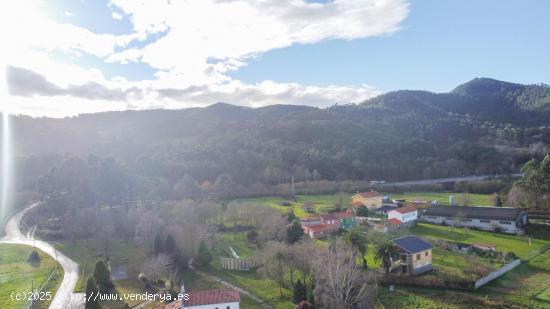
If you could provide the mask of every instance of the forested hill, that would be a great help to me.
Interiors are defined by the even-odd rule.
[[[479,121],[493,121],[521,126],[531,126],[548,124],[550,109],[550,87],[546,85],[524,85],[504,82],[486,78],[478,78],[461,85],[448,93],[433,93],[425,91],[395,91],[377,97],[363,103],[362,106],[369,108],[382,108],[409,111],[416,113],[422,113],[436,117],[451,113],[455,113],[475,118]]]
[[[533,157],[540,157],[550,149],[550,87],[543,85],[519,85],[488,79],[475,79],[447,93],[433,93],[422,91],[398,91],[385,94],[358,105],[335,106],[324,109],[302,106],[278,105],[259,108],[249,108],[220,103],[204,108],[192,108],[174,111],[161,110],[111,112],[61,119],[17,117],[14,121],[14,133],[22,171],[38,174],[51,164],[58,164],[72,155],[80,156],[85,162],[91,153],[100,158],[114,157],[124,170],[143,179],[155,179],[170,188],[183,178],[201,184],[207,181],[213,183],[223,174],[244,186],[277,184],[282,178],[294,175],[297,180],[383,179],[387,180],[487,173],[504,173],[518,170],[520,164]]]

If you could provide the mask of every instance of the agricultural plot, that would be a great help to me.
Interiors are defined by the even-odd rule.
[[[287,212],[291,210],[299,217],[305,217],[317,214],[325,213],[331,209],[339,202],[337,193],[332,195],[300,195],[296,196],[296,201],[289,200],[279,197],[265,197],[242,199],[240,201],[271,207],[279,210],[283,212]],[[444,205],[449,205],[449,195],[453,193],[456,203],[461,205],[466,199],[469,205],[486,206],[494,204],[493,196],[489,194],[465,194],[446,192],[442,193],[426,192],[407,192],[398,194],[388,193],[381,193],[387,195],[392,199],[404,199],[408,201],[431,201],[435,200]],[[346,207],[351,205],[351,193],[343,194],[342,205]],[[307,202],[313,207],[310,213],[301,207]],[[284,202],[288,202],[288,206],[283,206]]]
[[[265,277],[261,271],[238,271],[222,270],[220,266],[219,257],[231,257],[227,249],[230,245],[240,257],[249,257],[254,256],[256,252],[254,247],[246,243],[244,233],[238,233],[236,237],[233,233],[221,233],[217,235],[219,244],[213,251],[214,259],[210,267],[205,270],[209,273],[250,292],[256,296],[266,301],[275,308],[285,309],[288,308],[294,308],[294,306],[289,300],[292,296],[292,290],[284,288],[282,289],[283,297],[280,296],[279,287],[275,282]],[[257,308],[258,305],[254,302],[251,303],[256,306],[251,308]]]
[[[69,241],[55,243],[56,248],[61,251],[74,261],[79,264],[80,272],[79,281],[75,290],[80,291],[84,290],[86,278],[90,275],[97,260],[103,258],[106,252],[105,243],[101,241],[93,240],[81,240],[73,242]],[[146,256],[146,249],[121,240],[114,239],[109,242],[107,251],[112,265],[126,265],[128,269],[139,268]],[[121,281],[124,283],[133,280],[137,281],[137,272],[129,276],[129,280]]]
[[[33,264],[27,262],[27,259],[33,250],[33,248],[28,246],[8,244],[0,244],[0,308],[6,309],[19,308],[23,308],[27,302],[12,300],[10,296],[12,292],[20,293],[32,291],[33,285],[35,293],[44,284],[43,292],[51,292],[52,298],[63,278],[63,271],[60,267],[57,271],[58,264],[52,258],[40,251],[37,251],[41,262]],[[36,303],[36,308],[48,308],[49,301]],[[51,276],[50,281],[46,280]]]
[[[440,204],[445,205],[449,205],[450,200],[449,198],[452,194],[454,198],[454,204],[461,205],[465,202],[471,206],[490,206],[494,205],[494,199],[493,195],[489,194],[474,194],[468,193],[468,194],[448,192],[405,192],[403,193],[393,194],[389,194],[390,198],[395,199],[404,199],[408,201],[425,201],[430,202],[436,200]]]
[[[549,241],[538,239],[532,239],[529,243],[529,238],[525,236],[520,236],[496,233],[491,232],[435,225],[424,223],[420,223],[410,229],[411,233],[430,240],[435,240],[439,239],[448,241],[452,241],[473,244],[477,243],[482,244],[491,244],[496,246],[496,250],[502,252],[514,252],[519,258],[526,258],[530,251],[540,248],[546,244],[550,243]]]
[[[239,200],[244,202],[266,206],[285,212],[292,210],[296,216],[301,218],[317,214],[325,213],[332,208],[333,208],[337,201],[337,195],[298,195],[295,201],[284,199],[280,197],[269,197],[251,198]],[[343,200],[343,206],[351,205],[351,195],[347,194]],[[302,207],[305,202],[311,203],[313,210],[312,212],[305,211]],[[288,202],[289,206],[283,206],[282,202]]]
[[[478,290],[474,292],[465,292],[449,290],[443,291],[422,288],[396,287],[395,291],[391,293],[385,288],[380,289],[380,299],[386,308],[536,308],[550,308],[549,290],[550,284],[550,250],[534,258]],[[527,258],[533,250],[537,250],[549,242],[537,239],[531,239],[531,245],[526,237],[493,233],[481,231],[457,229],[450,227],[425,224],[419,224],[409,232],[433,240],[439,239],[469,243],[491,243],[497,246],[497,251],[512,251],[521,258]],[[434,268],[459,275],[458,271],[468,270],[469,265],[467,259],[460,258],[461,253],[447,251],[436,247],[433,252],[433,260]]]

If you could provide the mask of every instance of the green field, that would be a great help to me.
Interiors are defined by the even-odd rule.
[[[54,274],[50,280],[44,287],[43,292],[51,292],[52,299],[63,277],[63,271],[52,258],[40,251],[38,252],[41,259],[39,264],[33,265],[25,262],[34,248],[28,246],[9,244],[0,244],[0,308],[4,309],[19,308],[23,308],[27,302],[12,300],[10,295],[12,292],[19,293],[30,292],[34,283],[34,290],[37,291],[38,287],[42,286],[53,272]],[[36,304],[36,308],[47,308],[49,301]]]
[[[230,247],[241,257],[250,257],[254,255],[255,251],[255,247],[251,245],[247,244],[246,239],[245,241],[246,235],[243,233],[235,233],[237,234],[229,233],[218,233],[216,236],[220,244],[220,249],[224,249],[227,257],[233,257],[230,253],[229,248]]]
[[[467,230],[460,228],[454,228],[447,226],[441,226],[424,223],[420,223],[410,229],[410,233],[433,240],[438,239],[449,241],[454,241],[466,243],[474,243],[491,244],[496,245],[496,250],[503,252],[514,252],[519,258],[526,258],[529,252],[539,248],[550,242],[545,240],[535,239],[531,239],[531,247],[527,237],[474,230]]]
[[[501,308],[550,308],[550,251],[546,251],[492,282],[477,291],[469,293],[449,290],[443,291],[419,288],[397,287],[392,294],[384,287],[380,289],[380,299],[386,308]],[[549,242],[544,240],[532,239],[530,247],[526,237],[471,230],[456,229],[454,233],[451,227],[433,225],[421,223],[411,229],[411,233],[430,239],[439,239],[469,243],[491,243],[496,245],[498,251],[513,251],[520,257],[524,258],[528,256],[530,251],[540,248]],[[435,247],[433,251],[433,261],[434,267],[447,270],[458,269],[466,269],[467,261],[459,257],[460,253],[453,253],[451,257],[447,251]]]
[[[437,200],[439,204],[445,205],[449,205],[449,198],[451,194],[454,196],[454,204],[463,205],[464,200],[466,199],[468,205],[475,206],[490,206],[494,205],[494,200],[493,195],[489,194],[473,194],[469,193],[465,194],[461,193],[443,192],[404,192],[406,193],[392,194],[388,194],[391,199],[404,199],[408,201],[425,201],[429,202]]]
[[[295,215],[301,218],[304,217],[327,212],[330,209],[337,203],[337,195],[300,195],[296,196],[296,201],[289,200],[279,197],[265,197],[241,199],[239,201],[271,207],[279,210],[283,212],[294,211]],[[430,202],[435,200],[444,205],[449,205],[449,195],[452,194],[455,196],[455,204],[462,204],[465,196],[469,205],[486,206],[493,205],[493,196],[489,194],[466,194],[446,192],[447,193],[427,192],[407,192],[398,194],[386,193],[382,194],[387,195],[392,199],[404,199],[408,201],[425,201]],[[309,213],[300,208],[306,202],[313,202],[314,213]],[[350,206],[352,193],[346,194],[343,202],[344,206]],[[291,206],[282,206],[280,203],[284,201],[290,202]]]
[[[221,270],[219,263],[219,256],[228,256],[226,249],[230,244],[240,256],[253,256],[255,252],[254,249],[248,246],[245,240],[244,233],[237,233],[236,239],[233,233],[220,233],[217,235],[220,246],[213,251],[214,259],[210,267],[206,271],[213,275],[221,278],[226,281],[246,290],[270,304],[275,308],[283,309],[294,308],[294,305],[289,301],[292,297],[292,291],[282,288],[283,298],[280,297],[279,288],[276,282],[264,277],[260,271],[235,271]],[[259,307],[256,303],[254,308]]]
[[[379,289],[380,298],[387,309],[395,308],[428,308],[515,308],[519,309],[528,308],[539,309],[550,308],[549,290],[550,286],[550,250],[542,254],[492,282],[475,292],[443,291],[419,288],[397,287],[392,294],[384,287]]]
[[[242,199],[238,201],[267,206],[286,212],[293,210],[296,216],[301,218],[321,213],[326,213],[331,208],[333,208],[336,202],[336,195],[297,195],[295,201],[288,200],[280,197],[266,197]],[[306,212],[301,208],[302,204],[307,201],[314,203],[313,207],[316,212],[310,213]],[[347,195],[347,197],[344,201],[345,205],[351,205],[351,195]],[[291,206],[282,206],[280,202],[287,201],[291,203]]]
[[[56,248],[79,264],[80,272],[79,280],[75,290],[80,291],[84,290],[87,277],[92,273],[94,266],[98,259],[104,258],[105,246],[100,241],[90,240],[79,240],[77,241],[55,242]],[[146,255],[144,248],[134,245],[130,242],[126,242],[114,239],[110,241],[108,251],[110,260],[112,266],[121,265],[133,265],[140,266]],[[137,281],[137,277],[115,283],[123,289],[131,289],[134,285],[133,281]]]

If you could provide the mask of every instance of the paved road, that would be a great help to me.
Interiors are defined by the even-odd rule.
[[[55,295],[49,307],[51,309],[79,308],[83,308],[82,295],[73,293],[77,283],[79,271],[78,264],[73,261],[60,252],[56,250],[53,246],[46,242],[38,240],[34,242],[30,237],[30,233],[23,235],[20,229],[20,222],[23,216],[31,209],[38,206],[40,203],[35,203],[15,214],[7,223],[5,229],[7,235],[0,239],[0,243],[6,243],[27,245],[31,246],[35,245],[39,249],[59,262],[64,271],[64,276],[62,282]]]
[[[475,176],[453,177],[432,179],[416,180],[396,182],[389,182],[384,184],[380,184],[374,185],[379,187],[392,186],[399,186],[414,185],[431,184],[446,183],[450,182],[467,181],[472,181],[485,180],[495,178],[502,178],[510,176],[515,177],[520,177],[524,174],[520,173],[517,173],[509,175],[483,175]]]

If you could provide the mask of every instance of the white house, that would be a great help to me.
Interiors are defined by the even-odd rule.
[[[207,291],[189,292],[185,294],[184,300],[175,301],[165,306],[165,309],[240,309],[240,296],[239,292],[232,290],[213,290],[211,291]]]
[[[408,226],[412,225],[418,218],[418,212],[415,206],[407,206],[405,207],[400,207],[392,210],[388,212],[388,222],[399,226],[403,225]]]

